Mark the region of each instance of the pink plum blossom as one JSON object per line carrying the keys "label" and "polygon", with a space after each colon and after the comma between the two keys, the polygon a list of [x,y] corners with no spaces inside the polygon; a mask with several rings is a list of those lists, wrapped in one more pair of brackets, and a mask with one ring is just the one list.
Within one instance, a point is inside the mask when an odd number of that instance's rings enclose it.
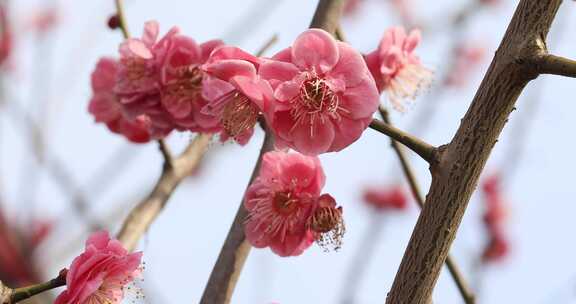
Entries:
{"label": "pink plum blossom", "polygon": [[260,59],[236,47],[220,47],[213,52],[203,68],[211,78],[204,87],[204,94],[209,100],[209,104],[205,107],[204,112],[219,118],[223,130],[221,139],[233,138],[238,143],[245,144],[251,137],[260,113],[268,109],[268,105],[273,98],[273,92],[268,82],[261,79],[257,74]]}
{"label": "pink plum blossom", "polygon": [[8,58],[12,51],[13,47],[13,37],[12,28],[8,18],[7,4],[3,2],[0,5],[0,65],[4,64],[4,63]]}
{"label": "pink plum blossom", "polygon": [[129,140],[136,143],[144,143],[150,141],[150,135],[148,131],[148,118],[143,115],[138,116],[132,119],[124,118],[117,95],[112,91],[116,83],[116,76],[119,68],[119,64],[116,60],[108,58],[101,58],[97,64],[92,76],[92,87],[93,95],[90,101],[88,109],[91,114],[95,117],[95,121],[106,124],[110,131],[123,135]]}
{"label": "pink plum blossom", "polygon": [[218,118],[212,115],[208,115],[201,112],[202,108],[206,106],[207,102],[202,93],[206,76],[200,65],[206,62],[210,54],[214,49],[223,44],[220,40],[214,40],[206,42],[202,44],[198,44],[192,39],[180,34],[176,34],[169,37],[166,41],[164,57],[161,63],[161,98],[163,107],[167,110],[173,120],[179,128],[196,132],[216,132],[220,130],[219,122]]}
{"label": "pink plum blossom", "polygon": [[336,208],[334,199],[327,195],[319,196],[325,181],[325,176],[318,158],[295,153],[276,152],[267,152],[263,157],[259,175],[249,187],[245,196],[244,205],[249,214],[246,222],[245,231],[248,241],[255,247],[259,248],[270,247],[272,251],[281,256],[298,256],[316,240],[325,240],[322,234],[329,233],[334,237],[342,235],[337,232],[331,232],[344,227],[341,224],[341,209]]}
{"label": "pink plum blossom", "polygon": [[421,64],[419,57],[415,55],[415,48],[419,45],[421,38],[420,30],[413,30],[407,35],[403,27],[398,26],[388,29],[385,33],[376,50],[365,56],[366,62],[376,82],[379,92],[385,91],[395,109],[402,111],[405,109],[405,101],[408,99],[414,99],[421,89],[430,85],[432,78],[432,72]]}
{"label": "pink plum blossom", "polygon": [[483,217],[484,225],[486,230],[488,241],[482,252],[482,261],[486,263],[497,262],[502,260],[509,254],[510,244],[508,240],[506,227],[507,217],[506,202],[503,195],[501,177],[497,174],[493,174],[483,181],[482,188],[486,205]]}
{"label": "pink plum blossom", "polygon": [[110,238],[107,232],[101,231],[92,234],[87,241],[84,253],[74,259],[66,276],[66,285],[67,289],[58,296],[54,303],[57,304],[72,304],[105,303],[116,304],[120,303],[124,297],[124,286],[133,281],[141,272],[140,266],[142,254],[141,252],[129,254],[119,241]]}
{"label": "pink plum blossom", "polygon": [[374,81],[361,55],[348,44],[336,41],[329,33],[319,29],[310,29],[301,34],[290,47],[278,53],[270,60],[263,60],[259,70],[260,76],[269,81],[274,90],[274,98],[269,111],[264,112],[273,133],[278,147],[286,146],[307,155],[316,155],[322,153],[342,150],[357,140],[368,126],[379,104],[378,93]]}
{"label": "pink plum blossom", "polygon": [[323,248],[327,249],[332,246],[334,250],[340,249],[342,245],[342,239],[345,232],[345,227],[342,215],[343,211],[342,207],[338,207],[334,198],[328,194],[322,194],[316,201],[315,208],[308,222],[309,229],[313,232],[316,242]]}

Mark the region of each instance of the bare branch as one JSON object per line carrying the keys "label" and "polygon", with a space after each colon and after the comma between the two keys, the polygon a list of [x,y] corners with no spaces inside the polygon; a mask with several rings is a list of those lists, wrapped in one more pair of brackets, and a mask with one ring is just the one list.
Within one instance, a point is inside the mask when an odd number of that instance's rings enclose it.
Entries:
{"label": "bare branch", "polygon": [[4,285],[0,281],[0,304],[12,304],[17,303],[23,300],[31,298],[31,297],[52,289],[54,289],[66,285],[66,272],[62,271],[56,278],[52,279],[47,282],[15,289],[10,288]]}
{"label": "bare branch", "polygon": [[416,153],[429,163],[433,163],[435,161],[436,149],[434,146],[430,145],[419,139],[401,130],[396,128],[391,125],[374,118],[369,127],[390,137],[406,146]]}
{"label": "bare branch", "polygon": [[531,63],[535,65],[535,67],[540,74],[550,74],[571,77],[576,78],[576,61],[566,58],[550,54],[544,54],[532,58]]}
{"label": "bare branch", "polygon": [[432,182],[424,207],[420,215],[387,299],[386,303],[405,303],[424,304],[428,302],[450,248],[471,196],[477,184],[481,172],[499,135],[502,131],[518,97],[528,82],[538,76],[538,72],[527,59],[546,51],[542,42],[546,36],[562,0],[521,0],[504,37],[467,113],[462,120],[459,128],[450,143],[439,152],[437,163],[431,166]]}
{"label": "bare branch", "polygon": [[164,166],[163,172],[151,193],[140,204],[136,206],[126,218],[120,231],[116,238],[130,251],[134,250],[141,236],[145,233],[166,204],[176,188],[184,178],[190,175],[200,162],[211,140],[211,136],[206,134],[198,134],[182,154],[179,158],[174,159],[173,166]]}
{"label": "bare branch", "polygon": [[[408,182],[414,198],[422,210],[425,203],[425,199],[420,188],[412,167],[408,160],[403,148],[397,141],[391,138],[391,145],[396,154],[399,159],[403,172]],[[475,297],[473,292],[464,278],[459,268],[450,255],[448,255],[446,259],[445,263],[451,275],[455,282],[460,293],[466,304],[475,304]],[[383,120],[387,124],[391,126],[392,124],[387,109],[381,106],[379,110]]]}

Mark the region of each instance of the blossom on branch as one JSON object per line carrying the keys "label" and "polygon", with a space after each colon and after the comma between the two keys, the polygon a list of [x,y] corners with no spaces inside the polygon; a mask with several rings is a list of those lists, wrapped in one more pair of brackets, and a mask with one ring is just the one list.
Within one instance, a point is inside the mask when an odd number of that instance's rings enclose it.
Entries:
{"label": "blossom on branch", "polygon": [[236,47],[225,46],[217,49],[213,52],[207,62],[203,67],[204,71],[210,76],[207,80],[204,90],[204,94],[209,102],[202,111],[219,119],[222,130],[221,141],[231,138],[241,144],[246,144],[253,134],[254,127],[261,112],[267,110],[273,97],[273,92],[268,82],[262,79],[257,75],[260,59]]}
{"label": "blossom on branch", "polygon": [[310,155],[342,150],[357,140],[368,126],[379,104],[377,88],[361,55],[348,44],[337,41],[328,33],[319,29],[310,29],[301,34],[291,46],[277,54],[269,60],[263,60],[260,66],[259,73],[261,77],[269,81],[274,91],[274,98],[270,110],[264,113],[275,136],[276,144],[280,147],[289,147],[303,154]]}
{"label": "blossom on branch", "polygon": [[415,55],[415,50],[421,39],[421,35],[419,30],[412,30],[408,35],[403,27],[398,26],[388,29],[385,33],[376,50],[366,55],[365,59],[380,92],[386,92],[390,101],[396,110],[404,111],[406,100],[415,98],[421,89],[428,87],[432,80],[433,73],[421,63],[419,57]]}
{"label": "blossom on branch", "polygon": [[55,304],[79,304],[102,303],[117,304],[121,302],[125,294],[124,290],[125,286],[133,281],[141,272],[140,266],[142,253],[129,253],[118,240],[111,239],[106,231],[100,231],[92,234],[87,240],[84,253],[74,259],[66,276],[66,285],[67,289],[60,294],[56,299]]}
{"label": "blossom on branch", "polygon": [[486,209],[483,218],[484,223],[488,236],[488,242],[485,247],[482,254],[482,261],[486,263],[500,261],[508,255],[509,251],[509,242],[506,236],[505,225],[507,216],[505,200],[502,193],[501,186],[501,180],[499,174],[494,174],[485,180],[482,185],[482,188],[486,205]]}
{"label": "blossom on branch", "polygon": [[245,233],[248,240],[253,246],[259,248],[270,247],[272,251],[281,256],[298,256],[316,240],[321,245],[332,245],[339,248],[344,230],[342,215],[342,209],[337,207],[333,198],[326,194],[320,195],[325,182],[325,176],[318,158],[307,156],[297,153],[288,153],[276,151],[267,153],[263,156],[261,168],[258,176],[248,189],[244,201],[244,205],[248,212],[245,228]]}

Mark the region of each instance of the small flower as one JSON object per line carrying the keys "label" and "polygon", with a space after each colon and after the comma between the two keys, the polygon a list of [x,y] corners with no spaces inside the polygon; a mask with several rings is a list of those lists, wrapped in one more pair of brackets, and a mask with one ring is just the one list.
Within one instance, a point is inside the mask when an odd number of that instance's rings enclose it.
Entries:
{"label": "small flower", "polygon": [[315,208],[307,224],[309,229],[314,232],[316,243],[327,251],[331,248],[338,251],[342,246],[342,239],[346,229],[344,223],[342,215],[343,212],[342,207],[337,207],[335,199],[328,194],[323,194],[317,200]]}
{"label": "small flower", "polygon": [[246,237],[253,246],[259,248],[270,247],[272,251],[281,256],[296,256],[302,254],[315,240],[314,232],[309,229],[309,219],[315,210],[315,205],[325,182],[325,176],[318,158],[305,156],[297,153],[269,152],[263,156],[262,165],[258,176],[248,189],[244,201],[244,205],[248,212],[245,228]]}
{"label": "small flower", "polygon": [[136,143],[144,143],[149,141],[151,136],[148,131],[149,124],[148,118],[142,115],[138,116],[133,119],[129,119],[124,116],[121,109],[121,105],[113,89],[116,83],[116,76],[119,68],[119,64],[116,60],[108,58],[101,58],[98,63],[91,77],[93,95],[90,101],[88,109],[91,114],[95,117],[95,121],[106,124],[110,131],[123,135],[129,140]]}
{"label": "small flower", "polygon": [[432,79],[432,72],[421,64],[420,59],[416,56],[414,52],[421,39],[420,30],[412,30],[407,36],[404,27],[393,27],[386,31],[377,49],[365,56],[366,62],[375,80],[379,91],[386,91],[391,102],[395,109],[402,111],[406,108],[404,104],[406,99],[414,99],[421,89],[429,86]]}
{"label": "small flower", "polygon": [[136,277],[140,275],[140,265],[142,252],[129,254],[119,241],[110,238],[107,232],[101,231],[92,234],[87,241],[84,253],[74,259],[66,276],[66,285],[67,289],[58,296],[54,303],[57,304],[88,304],[97,303],[116,304],[120,303],[124,297],[124,286],[132,282]]}
{"label": "small flower", "polygon": [[161,106],[160,64],[166,53],[171,38],[179,32],[177,27],[172,28],[162,39],[158,40],[159,26],[156,21],[150,21],[145,24],[143,37],[139,38],[128,38],[120,46],[120,64],[117,81],[114,90],[118,97],[124,114],[130,118],[135,118],[143,114],[151,120],[149,129],[154,138],[161,138],[169,134],[176,126],[169,113]]}
{"label": "small flower", "polygon": [[274,100],[269,111],[264,112],[279,147],[286,146],[306,155],[317,155],[322,153],[342,150],[357,140],[368,126],[379,104],[377,88],[361,55],[348,44],[336,41],[331,35],[321,29],[310,29],[301,34],[290,47],[278,53],[270,60],[263,60],[259,70],[260,76],[269,81],[274,90]]}
{"label": "small flower", "polygon": [[510,246],[508,241],[502,237],[492,237],[489,242],[485,248],[482,254],[482,262],[487,263],[497,262],[501,261],[508,256],[510,250]]}
{"label": "small flower", "polygon": [[257,75],[260,59],[235,47],[220,47],[213,52],[203,68],[211,78],[204,87],[204,94],[209,101],[203,112],[219,118],[223,130],[221,139],[233,138],[237,142],[241,144],[247,143],[253,133],[254,127],[261,112],[266,110],[273,97],[272,89],[267,81],[263,80]]}
{"label": "small flower", "polygon": [[365,202],[370,206],[375,208],[380,211],[389,210],[404,210],[407,208],[407,204],[408,200],[404,191],[400,186],[396,185],[391,187],[370,187],[364,190],[363,197]]}

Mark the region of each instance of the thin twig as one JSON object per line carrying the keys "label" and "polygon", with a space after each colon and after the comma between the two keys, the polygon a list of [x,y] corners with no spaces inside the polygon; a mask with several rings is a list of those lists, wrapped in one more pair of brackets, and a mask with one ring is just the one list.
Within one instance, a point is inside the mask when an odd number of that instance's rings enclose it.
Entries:
{"label": "thin twig", "polygon": [[390,137],[406,146],[416,153],[429,163],[433,163],[435,160],[436,148],[433,146],[401,130],[396,128],[391,125],[374,118],[369,127]]}
{"label": "thin twig", "polygon": [[123,0],[115,0],[117,15],[119,23],[119,26],[125,39],[131,38],[130,37],[130,36],[125,16],[124,11],[123,4]]}
{"label": "thin twig", "polygon": [[549,74],[565,76],[570,77],[576,77],[576,61],[566,58],[550,54],[542,54],[544,55],[533,57],[532,62],[540,74]]}
{"label": "thin twig", "polygon": [[52,279],[47,282],[29,286],[20,288],[13,289],[8,287],[4,285],[0,281],[0,304],[13,304],[29,298],[49,290],[57,288],[66,285],[65,272],[61,272],[56,278]]}
{"label": "thin twig", "polygon": [[278,40],[278,36],[279,35],[275,34],[267,40],[265,44],[261,46],[258,50],[255,55],[258,57],[259,57],[265,54]]}

